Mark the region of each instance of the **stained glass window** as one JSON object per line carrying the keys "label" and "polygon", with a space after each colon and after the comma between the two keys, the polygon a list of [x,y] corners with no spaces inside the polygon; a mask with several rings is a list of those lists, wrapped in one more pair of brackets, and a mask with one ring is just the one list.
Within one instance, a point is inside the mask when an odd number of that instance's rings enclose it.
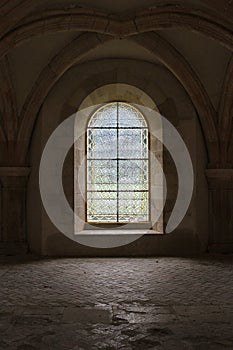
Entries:
{"label": "stained glass window", "polygon": [[105,105],[98,109],[90,119],[87,129],[87,222],[108,222],[112,223],[135,222],[144,222],[149,221],[149,168],[148,145],[148,129],[146,121],[138,109],[129,104],[121,102],[113,102]]}

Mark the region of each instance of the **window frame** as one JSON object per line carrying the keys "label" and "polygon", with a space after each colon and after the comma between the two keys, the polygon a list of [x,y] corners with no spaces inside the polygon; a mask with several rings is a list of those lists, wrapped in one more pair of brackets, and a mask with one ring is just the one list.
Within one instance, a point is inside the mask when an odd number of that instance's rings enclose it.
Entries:
{"label": "window frame", "polygon": [[[105,229],[121,227],[127,224],[127,227],[138,228],[152,228],[151,221],[151,158],[150,154],[151,144],[150,129],[149,124],[145,115],[141,112],[139,108],[135,107],[133,103],[123,100],[111,100],[113,101],[104,102],[98,105],[98,106],[91,114],[87,120],[85,128],[85,159],[86,157],[85,164],[85,222],[86,228],[93,226],[97,228],[107,228]],[[88,206],[87,201],[87,184],[88,180],[87,178],[88,174],[87,169],[89,160],[87,159],[88,147],[87,143],[88,137],[88,129],[90,129],[89,125],[92,119],[98,111],[104,107],[114,103],[120,103],[128,105],[136,110],[138,114],[142,117],[145,122],[147,131],[147,139],[148,155],[147,160],[148,170],[147,174],[148,184],[148,221],[134,221],[136,222],[130,221],[115,222],[93,221],[88,221],[88,214],[87,210]]]}

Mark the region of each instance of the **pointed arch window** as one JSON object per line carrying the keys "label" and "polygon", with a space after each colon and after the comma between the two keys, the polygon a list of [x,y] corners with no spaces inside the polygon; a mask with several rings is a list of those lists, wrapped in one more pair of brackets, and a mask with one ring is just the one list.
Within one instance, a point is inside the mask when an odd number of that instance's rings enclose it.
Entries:
{"label": "pointed arch window", "polygon": [[87,129],[87,222],[104,223],[147,222],[149,222],[149,174],[148,133],[148,126],[144,117],[137,108],[130,104],[122,102],[112,102],[100,107],[90,118]]}

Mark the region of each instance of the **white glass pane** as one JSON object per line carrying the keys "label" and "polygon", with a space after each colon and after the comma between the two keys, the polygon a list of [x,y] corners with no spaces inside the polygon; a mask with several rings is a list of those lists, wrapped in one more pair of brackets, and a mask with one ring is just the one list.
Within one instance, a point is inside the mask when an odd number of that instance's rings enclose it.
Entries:
{"label": "white glass pane", "polygon": [[97,159],[112,159],[117,158],[117,130],[115,129],[88,129],[87,136],[88,134],[87,145],[88,149],[87,150],[87,158],[90,159],[90,158]]}
{"label": "white glass pane", "polygon": [[128,159],[133,158],[147,158],[148,156],[147,135],[147,130],[145,129],[119,129],[118,150],[118,157],[120,158],[124,158]]}
{"label": "white glass pane", "polygon": [[97,111],[91,119],[87,131],[87,221],[92,222],[140,222],[149,220],[149,171],[148,148],[148,132],[146,123],[140,112],[128,104],[124,103],[113,103],[102,107]]}
{"label": "white glass pane", "polygon": [[97,111],[92,118],[89,124],[89,127],[105,127],[105,128],[117,127],[117,103],[111,103],[113,104],[108,104]]}
{"label": "white glass pane", "polygon": [[117,219],[117,192],[89,192],[87,193],[88,207],[88,214],[87,212],[88,221],[112,221],[110,222],[118,220]]}
{"label": "white glass pane", "polygon": [[119,127],[126,127],[135,128],[139,127],[140,128],[145,127],[147,126],[145,120],[139,112],[133,107],[128,104],[120,103],[119,104],[119,114],[118,123]]}

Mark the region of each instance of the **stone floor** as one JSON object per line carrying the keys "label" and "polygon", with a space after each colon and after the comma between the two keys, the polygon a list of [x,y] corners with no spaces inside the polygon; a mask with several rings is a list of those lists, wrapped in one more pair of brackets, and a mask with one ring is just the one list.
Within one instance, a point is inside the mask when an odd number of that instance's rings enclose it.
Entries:
{"label": "stone floor", "polygon": [[207,256],[199,258],[184,258],[114,259],[43,259],[29,256],[27,257],[0,257],[0,276],[0,350],[54,350],[109,349],[139,350],[156,349],[160,350],[181,349],[233,349],[233,256]]}

